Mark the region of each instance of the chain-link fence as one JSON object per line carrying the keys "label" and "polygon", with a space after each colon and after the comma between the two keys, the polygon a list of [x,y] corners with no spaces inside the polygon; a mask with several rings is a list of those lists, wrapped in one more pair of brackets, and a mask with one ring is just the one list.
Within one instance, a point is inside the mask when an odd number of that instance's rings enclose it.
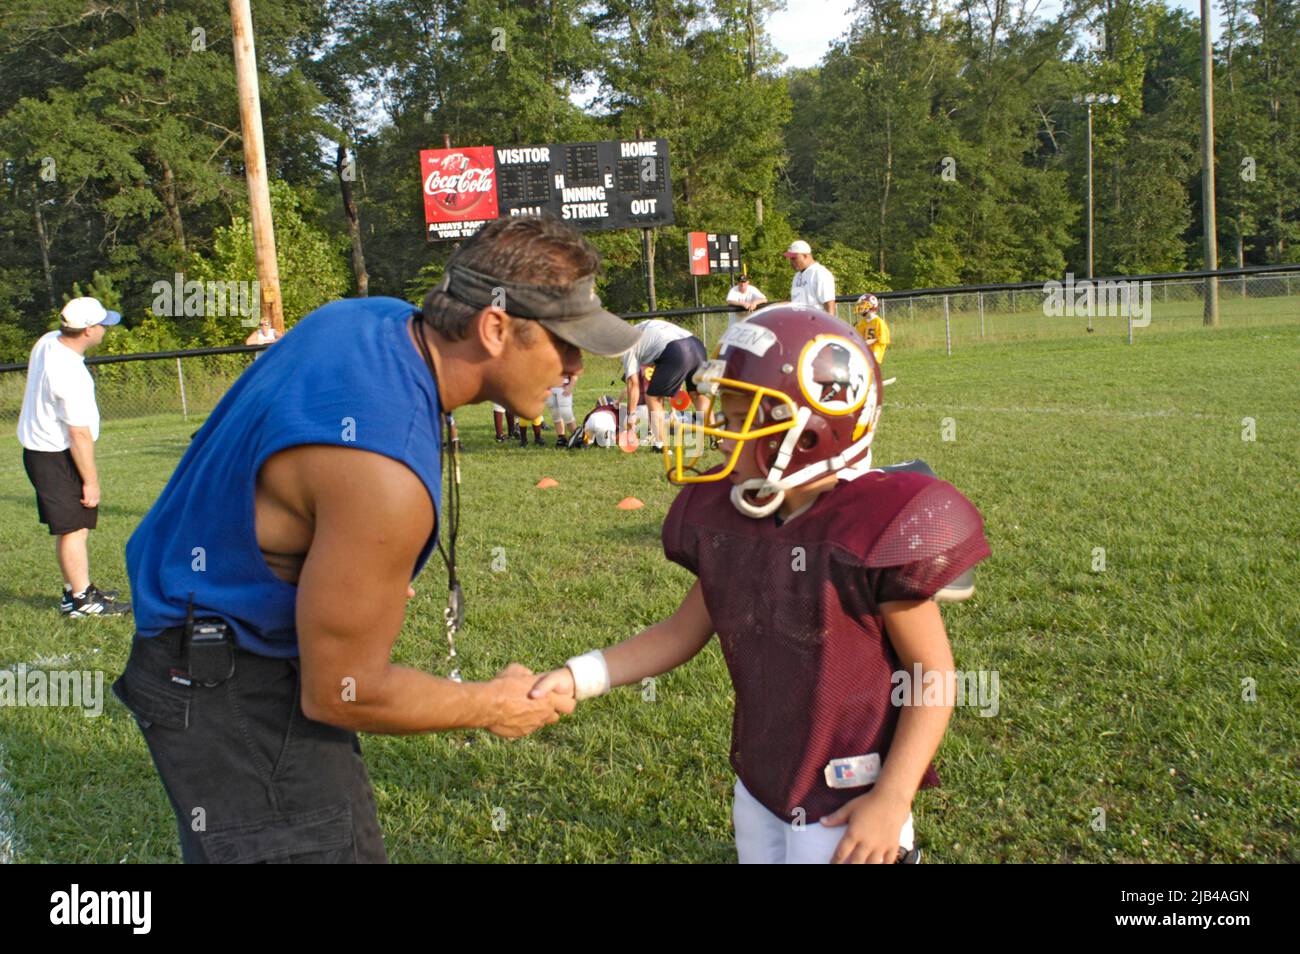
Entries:
{"label": "chain-link fence", "polygon": [[[1167,331],[1204,328],[1204,298],[1207,281],[1201,278],[1071,280],[1044,284],[988,287],[982,290],[949,290],[918,293],[883,293],[881,312],[890,328],[893,348],[943,348],[950,352],[978,344],[1096,334],[1129,338]],[[1224,276],[1218,279],[1219,327],[1236,328],[1300,321],[1300,274],[1298,270]],[[839,317],[851,321],[852,303],[839,303]]]}
{"label": "chain-link fence", "polygon": [[[244,351],[224,349],[227,353],[170,353],[166,356],[129,356],[134,360],[97,363],[93,356],[86,361],[96,384],[96,398],[102,419],[115,420],[171,414],[184,419],[200,419],[209,414],[230,386],[255,358],[255,349]],[[27,375],[19,370],[0,374],[0,422],[7,428],[16,424],[21,408]]]}
{"label": "chain-link fence", "polygon": [[[1175,330],[1204,328],[1205,277],[1195,273],[1086,281],[1074,278],[1058,283],[996,285],[903,292],[880,292],[882,314],[890,326],[893,349],[946,349],[949,353],[982,344],[1095,335],[1141,340],[1141,336]],[[156,354],[88,358],[102,416],[108,420],[165,415],[202,419],[262,349],[238,347]],[[1218,285],[1220,328],[1232,328],[1300,322],[1300,265],[1219,272]],[[717,306],[626,315],[632,321],[659,315],[693,332],[713,351],[724,330],[743,313]],[[0,367],[0,426],[11,430],[19,416],[26,376],[21,367]],[[606,376],[613,382],[620,378],[617,361],[592,357],[587,362],[589,381],[605,390]],[[839,318],[852,323],[854,296],[843,296],[836,306]]]}

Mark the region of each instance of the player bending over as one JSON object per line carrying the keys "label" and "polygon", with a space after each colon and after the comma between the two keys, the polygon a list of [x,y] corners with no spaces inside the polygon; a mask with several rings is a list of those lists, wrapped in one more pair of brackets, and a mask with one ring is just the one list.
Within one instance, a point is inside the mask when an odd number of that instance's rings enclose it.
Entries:
{"label": "player bending over", "polygon": [[[626,388],[626,402],[629,409],[637,407],[643,397],[648,407],[650,437],[654,450],[662,449],[664,436],[664,400],[673,396],[684,386],[690,391],[694,390],[693,375],[707,359],[707,351],[701,340],[686,330],[664,320],[652,319],[633,325],[642,332],[638,344],[623,355],[623,377]],[[648,383],[643,391],[638,372],[643,372]],[[634,425],[630,412],[624,427],[631,429]]]}
{"label": "player bending over", "polygon": [[[911,806],[918,789],[939,784],[931,762],[951,716],[952,698],[922,706],[917,695],[893,693],[898,674],[933,673],[952,686],[953,661],[940,611],[932,596],[989,554],[979,511],[950,484],[923,473],[869,470],[881,388],[878,368],[857,333],[820,311],[774,306],[727,330],[717,357],[697,373],[698,386],[721,400],[722,420],[674,426],[672,482],[686,485],[671,507],[661,533],[666,556],[699,577],[673,615],[615,646],[581,655],[538,680],[534,694],[557,690],[584,699],[674,668],[692,658],[717,631],[736,694],[730,761],[735,771],[734,824],[741,863],[895,862],[914,846]],[[718,436],[727,463],[700,475],[684,469],[683,437]]]}

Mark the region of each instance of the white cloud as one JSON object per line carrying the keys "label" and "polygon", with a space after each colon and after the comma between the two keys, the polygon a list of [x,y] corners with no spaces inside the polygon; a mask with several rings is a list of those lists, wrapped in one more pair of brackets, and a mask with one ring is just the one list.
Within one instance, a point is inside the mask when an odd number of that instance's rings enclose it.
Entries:
{"label": "white cloud", "polygon": [[786,0],[786,10],[771,14],[766,23],[767,31],[774,44],[787,58],[784,67],[802,68],[817,65],[825,55],[831,43],[845,32],[851,22],[851,0]]}

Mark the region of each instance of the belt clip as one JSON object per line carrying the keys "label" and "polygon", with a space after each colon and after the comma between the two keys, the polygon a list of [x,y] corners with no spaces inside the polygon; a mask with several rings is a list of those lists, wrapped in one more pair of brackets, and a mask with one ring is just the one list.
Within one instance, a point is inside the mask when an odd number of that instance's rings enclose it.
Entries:
{"label": "belt clip", "polygon": [[[233,675],[235,666],[234,649],[229,626],[224,619],[216,618],[195,618],[193,614],[193,599],[191,594],[186,617],[185,634],[188,675],[193,682],[208,688],[220,685]],[[180,681],[173,673],[173,681]]]}

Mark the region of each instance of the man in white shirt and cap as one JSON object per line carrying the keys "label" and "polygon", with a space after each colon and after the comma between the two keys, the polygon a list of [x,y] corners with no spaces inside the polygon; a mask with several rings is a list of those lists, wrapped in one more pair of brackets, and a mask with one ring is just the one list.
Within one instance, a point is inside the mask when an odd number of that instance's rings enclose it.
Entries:
{"label": "man in white shirt and cap", "polygon": [[60,329],[43,335],[30,352],[25,393],[16,433],[23,448],[24,467],[35,490],[39,517],[56,539],[56,553],[64,583],[60,611],[73,618],[120,615],[130,612],[129,604],[116,601],[116,591],[102,591],[89,580],[88,533],[97,526],[100,488],[93,447],[99,435],[100,423],[93,380],[85,365],[84,353],[102,343],[108,326],[119,323],[121,314],[108,310],[95,298],[79,296],[62,308]]}
{"label": "man in white shirt and cap", "polygon": [[738,316],[737,311],[733,310],[728,316],[728,327],[732,325],[738,320],[745,320],[757,308],[767,303],[767,297],[756,287],[750,284],[747,274],[742,273],[736,285],[731,288],[726,299],[729,306],[744,312]]}
{"label": "man in white shirt and cap", "polygon": [[791,303],[825,311],[833,316],[837,314],[835,302],[836,293],[834,276],[825,266],[815,261],[808,242],[796,239],[789,247],[785,255],[791,262],[795,270],[792,282],[790,299]]}

